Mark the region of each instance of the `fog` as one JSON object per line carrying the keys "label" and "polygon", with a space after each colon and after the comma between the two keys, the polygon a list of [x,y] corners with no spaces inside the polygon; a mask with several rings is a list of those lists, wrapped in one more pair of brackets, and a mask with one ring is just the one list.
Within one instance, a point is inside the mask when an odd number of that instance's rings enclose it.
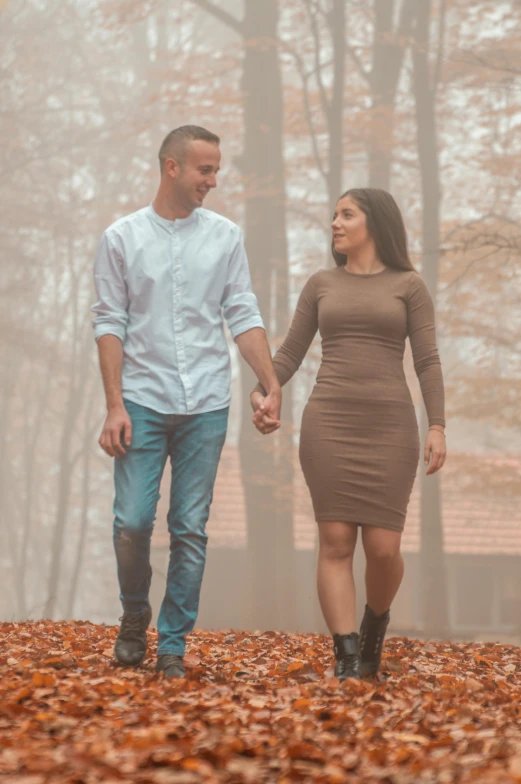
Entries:
{"label": "fog", "polygon": [[[378,186],[392,191],[404,213],[413,259],[436,302],[438,340],[446,387],[448,460],[441,473],[427,479],[421,462],[402,540],[407,573],[394,605],[390,633],[456,639],[520,640],[521,634],[521,338],[520,213],[521,201],[521,5],[513,0],[196,0],[112,0],[3,0],[0,4],[0,246],[1,250],[0,551],[0,620],[83,618],[113,624],[121,614],[112,536],[112,462],[96,443],[106,411],[92,327],[94,250],[103,231],[112,221],[151,202],[159,181],[158,148],[167,131],[184,124],[200,124],[222,137],[223,163],[218,185],[204,205],[235,220],[244,231],[254,288],[274,352],[284,336],[303,282],[315,271],[334,264],[329,251],[331,214],[338,195],[351,186]],[[321,359],[318,337],[298,374],[284,390],[283,426],[273,437],[262,437],[252,426],[248,398],[254,380],[230,338],[233,371],[230,422],[208,527],[209,547],[198,625],[202,627],[326,631],[315,595],[316,525],[298,460],[299,423]],[[152,543],[153,580],[151,597],[156,617],[164,589],[169,546],[166,524],[169,473],[166,468]],[[427,421],[409,350],[404,361],[423,437]],[[363,556],[356,563],[359,606],[364,603]]]}

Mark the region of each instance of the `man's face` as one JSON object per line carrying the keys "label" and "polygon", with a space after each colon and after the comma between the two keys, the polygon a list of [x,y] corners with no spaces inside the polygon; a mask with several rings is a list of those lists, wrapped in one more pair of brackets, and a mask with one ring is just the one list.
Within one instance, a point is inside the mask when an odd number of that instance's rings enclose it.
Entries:
{"label": "man's face", "polygon": [[188,143],[184,161],[178,172],[174,187],[177,196],[187,209],[191,210],[202,206],[205,197],[211,188],[215,188],[217,184],[216,178],[220,168],[221,154],[218,145],[200,140],[193,140]]}

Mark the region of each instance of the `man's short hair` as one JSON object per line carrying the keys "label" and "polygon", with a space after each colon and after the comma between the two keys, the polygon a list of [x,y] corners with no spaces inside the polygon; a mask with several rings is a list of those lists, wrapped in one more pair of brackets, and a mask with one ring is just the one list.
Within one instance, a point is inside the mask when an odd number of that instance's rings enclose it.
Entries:
{"label": "man's short hair", "polygon": [[182,168],[186,156],[187,148],[189,141],[200,140],[205,141],[216,145],[220,145],[220,138],[215,134],[202,127],[193,125],[186,125],[175,129],[168,133],[161,145],[159,152],[160,171],[163,173],[165,162],[167,158],[174,158]]}

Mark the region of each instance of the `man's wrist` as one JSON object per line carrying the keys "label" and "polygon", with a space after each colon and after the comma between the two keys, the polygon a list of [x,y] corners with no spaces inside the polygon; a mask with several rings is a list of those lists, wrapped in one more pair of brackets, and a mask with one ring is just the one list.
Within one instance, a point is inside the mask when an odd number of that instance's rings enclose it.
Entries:
{"label": "man's wrist", "polygon": [[115,411],[119,411],[125,409],[123,398],[119,397],[114,399],[108,400],[106,404],[108,413],[110,413]]}
{"label": "man's wrist", "polygon": [[277,379],[272,380],[267,386],[263,385],[266,389],[267,395],[277,394],[281,395],[281,387]]}

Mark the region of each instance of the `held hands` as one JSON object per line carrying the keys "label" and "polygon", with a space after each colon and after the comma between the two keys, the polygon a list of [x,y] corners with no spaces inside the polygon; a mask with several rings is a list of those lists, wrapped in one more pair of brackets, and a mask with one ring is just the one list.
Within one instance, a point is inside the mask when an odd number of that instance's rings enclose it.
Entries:
{"label": "held hands", "polygon": [[116,408],[109,409],[98,443],[107,454],[112,457],[118,457],[126,454],[125,446],[129,447],[131,443],[132,431],[132,424],[128,413],[123,405]]}
{"label": "held hands", "polygon": [[270,434],[281,427],[280,426],[281,392],[279,388],[272,391],[265,397],[258,391],[251,392],[250,401],[254,414],[252,420],[256,428],[263,434]]}
{"label": "held hands", "polygon": [[445,462],[447,454],[445,437],[443,429],[439,425],[439,429],[434,425],[428,432],[426,439],[424,453],[424,460],[425,464],[428,468],[425,475],[432,475],[442,468]]}

